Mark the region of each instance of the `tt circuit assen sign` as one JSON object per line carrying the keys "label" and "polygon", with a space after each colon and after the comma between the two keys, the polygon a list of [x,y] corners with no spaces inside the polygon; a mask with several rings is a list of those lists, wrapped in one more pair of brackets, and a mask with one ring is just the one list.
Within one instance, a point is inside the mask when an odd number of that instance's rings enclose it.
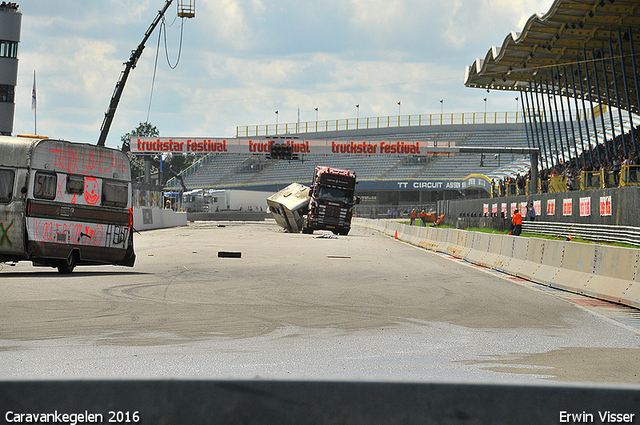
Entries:
{"label": "tt circuit assen sign", "polygon": [[358,190],[386,190],[401,191],[410,190],[433,191],[453,191],[471,189],[480,189],[490,193],[491,182],[487,177],[480,175],[471,175],[462,179],[442,179],[404,180],[372,181],[360,180],[358,186]]}
{"label": "tt circuit assen sign", "polygon": [[382,140],[366,141],[360,140],[356,141],[315,139],[308,140],[285,138],[231,138],[227,139],[189,138],[144,138],[132,137],[130,144],[132,152],[141,154],[150,153],[221,153],[244,154],[268,154],[273,144],[291,145],[293,154],[330,154],[383,155],[424,155],[429,154],[429,148],[444,147],[450,147],[454,144],[437,144],[433,141],[389,141]]}

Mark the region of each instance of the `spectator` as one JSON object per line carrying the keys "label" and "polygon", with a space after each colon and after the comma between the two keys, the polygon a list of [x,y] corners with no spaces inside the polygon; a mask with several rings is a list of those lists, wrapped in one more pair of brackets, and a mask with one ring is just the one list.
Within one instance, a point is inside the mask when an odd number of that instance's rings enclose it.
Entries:
{"label": "spectator", "polygon": [[612,170],[614,175],[614,181],[616,186],[618,186],[620,181],[620,176],[621,162],[619,158],[615,157],[613,161],[613,166]]}
{"label": "spectator", "polygon": [[510,234],[515,236],[519,236],[521,234],[522,226],[522,217],[520,213],[520,205],[518,205],[513,214],[512,219],[512,229]]}
{"label": "spectator", "polygon": [[533,204],[534,203],[530,201],[527,205],[527,217],[529,221],[535,221],[536,215],[535,209]]}

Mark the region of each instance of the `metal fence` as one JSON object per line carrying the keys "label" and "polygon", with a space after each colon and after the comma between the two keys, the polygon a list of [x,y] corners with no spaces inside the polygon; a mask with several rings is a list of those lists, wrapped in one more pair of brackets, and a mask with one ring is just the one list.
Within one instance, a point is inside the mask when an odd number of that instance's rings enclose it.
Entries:
{"label": "metal fence", "polygon": [[416,209],[416,213],[423,210],[426,212],[434,212],[437,205],[434,201],[433,203],[429,203],[410,205],[370,205],[362,204],[358,205],[354,208],[354,212],[357,216],[362,218],[383,219],[410,219],[410,214],[412,209]]}
{"label": "metal fence", "polygon": [[236,130],[236,137],[251,137],[292,134],[364,129],[372,129],[436,125],[485,124],[495,124],[518,123],[523,122],[522,113],[515,112],[468,112],[440,114],[399,115],[376,117],[354,118],[291,123],[238,126]]}

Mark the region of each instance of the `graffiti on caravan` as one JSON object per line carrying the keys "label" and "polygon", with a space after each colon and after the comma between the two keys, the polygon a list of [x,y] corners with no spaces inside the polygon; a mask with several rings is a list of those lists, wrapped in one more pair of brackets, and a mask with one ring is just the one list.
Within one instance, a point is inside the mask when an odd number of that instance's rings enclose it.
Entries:
{"label": "graffiti on caravan", "polygon": [[129,230],[126,226],[80,223],[58,220],[39,219],[35,218],[29,218],[28,220],[30,239],[40,242],[45,242],[57,244],[89,245],[107,247],[113,247],[126,248],[126,243],[129,236]]}
{"label": "graffiti on caravan", "polygon": [[50,152],[53,156],[54,161],[52,165],[55,170],[64,171],[71,174],[112,177],[114,173],[124,176],[128,172],[127,167],[127,162],[123,154],[119,153],[106,152],[90,145],[82,146],[65,144],[59,145],[51,145]]}

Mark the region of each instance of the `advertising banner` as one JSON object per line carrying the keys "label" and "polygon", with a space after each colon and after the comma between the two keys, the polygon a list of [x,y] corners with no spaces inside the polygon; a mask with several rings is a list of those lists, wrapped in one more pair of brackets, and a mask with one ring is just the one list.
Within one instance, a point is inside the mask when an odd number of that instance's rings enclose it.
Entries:
{"label": "advertising banner", "polygon": [[571,216],[572,214],[572,199],[570,198],[566,198],[568,199],[563,199],[563,216]]}
{"label": "advertising banner", "polygon": [[547,202],[547,216],[554,216],[555,214],[555,199],[548,199]]}
{"label": "advertising banner", "polygon": [[433,141],[420,141],[360,140],[354,141],[344,140],[281,138],[184,138],[176,137],[169,138],[131,137],[130,142],[131,152],[140,154],[149,153],[221,153],[244,154],[268,154],[273,144],[291,145],[293,154],[320,154],[405,155],[424,155],[428,154],[427,148],[444,147],[451,147],[455,145],[449,142],[437,144]]}
{"label": "advertising banner", "polygon": [[358,190],[379,190],[410,191],[414,190],[429,191],[433,190],[436,191],[448,190],[455,191],[469,189],[482,189],[488,192],[490,184],[486,177],[473,175],[463,179],[443,179],[433,178],[417,180],[359,180],[358,186]]}
{"label": "advertising banner", "polygon": [[539,200],[535,200],[533,203],[534,210],[536,214],[536,216],[540,216],[542,211],[541,210],[541,201]]}
{"label": "advertising banner", "polygon": [[612,214],[612,197],[610,196],[603,196],[605,197],[600,197],[600,215],[603,216],[611,216]]}
{"label": "advertising banner", "polygon": [[580,216],[583,217],[590,216],[591,214],[591,198],[589,197],[582,197],[579,199],[580,205]]}

